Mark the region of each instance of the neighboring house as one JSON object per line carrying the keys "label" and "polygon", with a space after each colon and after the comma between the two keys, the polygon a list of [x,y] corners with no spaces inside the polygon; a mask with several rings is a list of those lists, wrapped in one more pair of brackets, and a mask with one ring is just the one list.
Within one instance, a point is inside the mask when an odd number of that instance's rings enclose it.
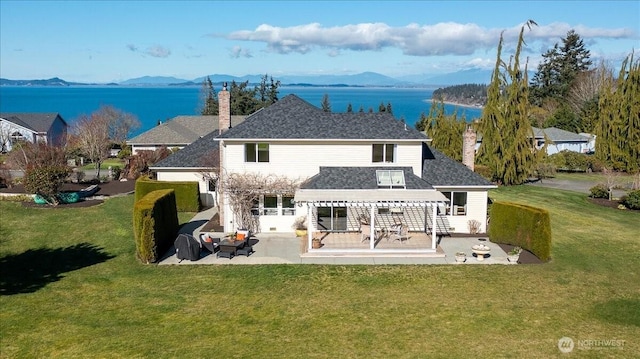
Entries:
{"label": "neighboring house", "polygon": [[[595,150],[595,135],[584,133],[579,134],[560,129],[554,127],[542,128],[532,127],[533,132],[537,149],[541,149],[547,142],[547,147],[546,152],[548,156],[565,150],[581,153],[593,153]],[[475,148],[477,152],[482,142],[482,136],[479,134],[477,138],[477,142]]]}
{"label": "neighboring house", "polygon": [[14,144],[21,142],[42,142],[54,145],[62,145],[66,143],[68,126],[65,120],[57,113],[0,113],[0,148],[1,152],[6,152],[11,150]]}
{"label": "neighboring house", "polygon": [[217,169],[219,166],[218,142],[212,139],[220,134],[218,131],[212,131],[194,142],[157,163],[150,168],[156,175],[156,179],[162,181],[194,181],[199,183],[199,187],[201,203],[206,206],[213,206],[217,205]]}
{"label": "neighboring house", "polygon": [[[197,140],[201,137],[213,131],[219,131],[218,124],[219,126],[218,116],[177,116],[127,141],[127,144],[131,146],[133,155],[142,150],[155,150],[164,147],[171,149],[176,148],[181,149]],[[234,126],[242,122],[245,116],[231,116],[231,125]]]}
{"label": "neighboring house", "polygon": [[553,127],[542,129],[533,127],[536,143],[538,148],[542,148],[546,142],[545,139],[549,141],[547,144],[547,154],[550,155],[566,150],[581,153],[592,153],[595,149],[595,138],[593,135],[585,134],[579,134],[560,129]]}

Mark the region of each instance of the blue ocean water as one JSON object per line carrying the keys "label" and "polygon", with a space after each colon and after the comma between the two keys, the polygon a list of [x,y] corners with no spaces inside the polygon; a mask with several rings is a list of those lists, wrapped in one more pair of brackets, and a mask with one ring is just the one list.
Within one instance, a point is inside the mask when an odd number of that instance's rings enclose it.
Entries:
{"label": "blue ocean water", "polygon": [[[102,105],[109,105],[137,116],[142,126],[132,134],[134,136],[150,129],[160,121],[165,121],[179,115],[196,115],[200,106],[200,87],[148,87],[98,86],[72,86],[70,87],[0,87],[0,112],[57,112],[69,123],[73,123],[80,115],[88,115],[96,110]],[[428,114],[431,103],[432,90],[413,88],[371,88],[349,87],[279,87],[280,98],[292,93],[320,108],[324,94],[328,95],[332,112],[345,112],[350,102],[354,111],[358,111],[361,106],[366,112],[371,108],[377,112],[380,104],[386,105],[390,103],[395,117],[404,121],[413,127],[422,113]],[[481,109],[459,107],[458,115],[464,114],[468,121],[481,116]],[[457,107],[445,104],[446,113],[453,113]]]}

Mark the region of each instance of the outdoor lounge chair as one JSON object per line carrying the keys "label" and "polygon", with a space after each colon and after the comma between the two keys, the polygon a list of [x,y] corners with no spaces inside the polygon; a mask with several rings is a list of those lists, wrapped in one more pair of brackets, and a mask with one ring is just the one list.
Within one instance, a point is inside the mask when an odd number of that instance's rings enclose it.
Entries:
{"label": "outdoor lounge chair", "polygon": [[200,237],[200,241],[202,246],[203,247],[212,253],[218,252],[219,248],[219,244],[221,240],[220,238],[214,238],[209,235],[210,234],[205,233],[201,233],[199,237]]}

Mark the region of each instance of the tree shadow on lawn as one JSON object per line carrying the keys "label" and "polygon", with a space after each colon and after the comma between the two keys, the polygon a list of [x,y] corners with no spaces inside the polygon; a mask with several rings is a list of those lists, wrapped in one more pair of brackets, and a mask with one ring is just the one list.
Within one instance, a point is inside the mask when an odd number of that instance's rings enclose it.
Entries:
{"label": "tree shadow on lawn", "polygon": [[0,258],[0,295],[9,295],[34,292],[52,282],[58,281],[63,277],[63,273],[104,262],[114,257],[103,252],[101,248],[89,243],[82,243],[64,248],[47,248],[31,249],[20,254],[10,255]]}

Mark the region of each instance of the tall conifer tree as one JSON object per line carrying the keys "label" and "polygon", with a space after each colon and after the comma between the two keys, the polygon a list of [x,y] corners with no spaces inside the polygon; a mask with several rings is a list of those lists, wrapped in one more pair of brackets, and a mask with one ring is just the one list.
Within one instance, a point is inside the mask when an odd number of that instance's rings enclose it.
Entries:
{"label": "tall conifer tree", "polygon": [[524,44],[524,28],[537,24],[530,19],[521,29],[515,53],[507,66],[501,59],[503,42],[502,34],[498,46],[496,63],[492,75],[492,79],[487,91],[487,104],[483,110],[482,117],[478,127],[478,131],[482,137],[482,142],[478,152],[479,161],[487,166],[492,172],[492,179],[500,184],[511,185],[524,183],[533,173],[536,167],[538,158],[533,142],[533,133],[529,118],[530,106],[528,95],[528,81],[526,64],[523,72],[520,68],[519,58]]}
{"label": "tall conifer tree", "polygon": [[640,60],[634,60],[632,53],[623,61],[618,78],[614,81],[612,76],[606,76],[602,82],[604,87],[600,90],[599,104],[599,115],[596,130],[596,157],[603,161],[616,170],[626,171],[630,173],[637,173],[640,169]]}

